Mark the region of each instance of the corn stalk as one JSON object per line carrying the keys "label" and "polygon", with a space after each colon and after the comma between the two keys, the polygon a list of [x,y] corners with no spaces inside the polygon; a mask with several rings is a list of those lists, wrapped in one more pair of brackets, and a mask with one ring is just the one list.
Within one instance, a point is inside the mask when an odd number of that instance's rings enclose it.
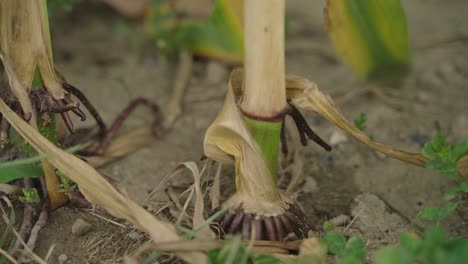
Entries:
{"label": "corn stalk", "polygon": [[[37,72],[36,80],[46,91],[44,100],[59,107],[67,102],[67,92],[63,89],[64,82],[56,73],[53,61],[46,1],[42,0],[1,0],[0,5],[0,47],[2,59],[8,81],[8,87],[2,87],[2,96],[13,105],[17,102],[19,106],[16,110],[21,113],[31,126],[36,129],[41,110],[32,102],[31,97],[33,90],[33,81]],[[65,194],[56,192],[60,182],[53,168],[49,162],[41,161],[45,175],[47,191],[52,208],[56,208],[65,202],[67,198]],[[70,120],[66,112],[61,112],[63,116],[70,124]]]}
{"label": "corn stalk", "polygon": [[[284,20],[285,4],[284,0],[257,0],[244,2],[244,24],[245,76],[239,78],[239,71],[235,71],[231,76],[228,93],[224,105],[216,119],[206,132],[204,147],[207,156],[225,163],[234,163],[235,167],[236,193],[221,206],[229,211],[217,221],[226,233],[241,233],[244,239],[256,239],[281,240],[293,231],[298,237],[305,237],[313,227],[304,213],[294,205],[294,197],[280,191],[277,186],[278,162],[278,154],[284,116],[289,109],[286,97],[284,54]],[[242,87],[241,91],[236,89]]]}

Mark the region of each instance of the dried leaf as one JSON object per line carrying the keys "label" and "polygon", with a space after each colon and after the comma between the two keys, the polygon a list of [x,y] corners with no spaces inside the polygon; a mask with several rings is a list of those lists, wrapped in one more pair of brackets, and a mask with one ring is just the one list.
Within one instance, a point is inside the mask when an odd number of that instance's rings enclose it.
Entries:
{"label": "dried leaf", "polygon": [[[195,201],[193,220],[193,229],[194,229],[202,225],[205,221],[203,216],[204,210],[204,205],[203,194],[201,188],[201,174],[198,169],[197,165],[193,162],[185,162],[179,164],[172,172],[168,174],[167,178],[171,178],[179,174],[185,170],[188,169],[191,173],[194,179],[194,185],[196,198]],[[208,225],[198,232],[199,236],[207,238],[214,237],[214,235],[210,229]]]}
{"label": "dried leaf", "polygon": [[257,214],[270,215],[274,215],[282,213],[286,197],[277,191],[275,179],[271,176],[266,164],[262,157],[261,151],[249,132],[242,115],[237,105],[238,97],[236,99],[234,86],[238,80],[232,77],[237,77],[233,72],[229,84],[229,89],[223,107],[214,121],[208,129],[205,135],[204,144],[205,156],[226,164],[235,164],[236,176],[236,185],[237,193],[223,205],[227,208],[234,209],[238,207],[242,204],[242,208],[247,212],[254,212]]}
{"label": "dried leaf", "polygon": [[[52,53],[46,4],[46,0],[29,1],[31,0],[2,0],[0,3],[0,49],[5,60],[7,60],[12,72],[14,72],[22,87],[30,91],[35,71],[38,67],[45,87],[55,99],[64,99],[65,92],[62,87],[62,82],[56,74],[54,64],[52,60]],[[20,99],[13,88],[16,97]]]}
{"label": "dried leaf", "polygon": [[[108,182],[92,167],[82,160],[60,149],[46,139],[19,117],[1,99],[0,104],[0,111],[18,133],[42,155],[48,155],[48,161],[79,185],[82,194],[92,203],[103,207],[115,217],[124,218],[139,228],[147,232],[156,243],[166,241],[173,241],[181,239],[170,224],[158,220],[152,215],[139,206],[133,201],[118,191]],[[192,252],[194,253],[181,253],[176,255],[190,263],[206,263],[207,259],[204,254]]]}
{"label": "dried leaf", "polygon": [[[413,153],[384,144],[372,140],[365,134],[350,123],[336,106],[329,96],[321,92],[315,84],[307,80],[297,76],[289,75],[287,78],[287,86],[288,92],[295,105],[303,109],[316,111],[332,123],[336,125],[362,143],[388,156],[418,166],[424,167],[426,162],[430,159],[419,153]],[[300,93],[298,88],[303,89]]]}
{"label": "dried leaf", "polygon": [[148,123],[132,130],[120,136],[113,140],[103,155],[89,156],[85,157],[86,161],[93,167],[98,167],[103,166],[136,150],[147,145],[152,142],[156,139],[154,131],[154,126],[152,123]]}

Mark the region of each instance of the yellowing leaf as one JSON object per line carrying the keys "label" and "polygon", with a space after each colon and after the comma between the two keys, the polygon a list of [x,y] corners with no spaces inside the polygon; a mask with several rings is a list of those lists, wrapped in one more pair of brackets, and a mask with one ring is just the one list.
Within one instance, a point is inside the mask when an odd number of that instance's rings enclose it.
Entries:
{"label": "yellowing leaf", "polygon": [[152,7],[148,13],[146,19],[146,26],[147,32],[159,41],[165,42],[163,45],[170,50],[173,49],[186,49],[197,55],[214,58],[232,63],[240,63],[243,59],[243,1],[235,0],[216,0],[214,9],[207,21],[194,21],[186,19],[176,23],[174,10],[170,10],[164,5]]}
{"label": "yellowing leaf", "polygon": [[400,0],[327,0],[326,13],[325,11],[328,33],[331,40],[339,56],[359,75],[364,78],[378,77],[384,71],[393,70],[404,71],[409,63],[410,59],[406,18]]}

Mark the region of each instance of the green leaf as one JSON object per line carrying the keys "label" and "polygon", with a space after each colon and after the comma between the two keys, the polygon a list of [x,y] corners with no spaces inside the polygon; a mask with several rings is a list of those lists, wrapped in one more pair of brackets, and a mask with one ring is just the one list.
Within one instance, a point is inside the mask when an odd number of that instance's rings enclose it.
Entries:
{"label": "green leaf", "polygon": [[412,233],[405,233],[401,235],[400,236],[400,247],[404,249],[408,252],[413,256],[417,256],[420,252],[423,245],[423,243],[419,237],[416,234]]}
{"label": "green leaf", "polygon": [[425,247],[428,249],[432,250],[440,246],[444,243],[445,239],[445,234],[443,230],[439,227],[434,227],[434,228],[427,230],[425,234]]}
{"label": "green leaf", "polygon": [[147,30],[152,37],[155,38],[159,48],[165,48],[169,50],[186,49],[195,54],[237,63],[242,62],[244,53],[243,44],[243,17],[242,13],[243,9],[243,1],[233,0],[216,0],[214,4],[214,8],[212,13],[207,21],[180,21],[175,24],[172,18],[165,10],[157,9],[158,5],[167,5],[167,3],[159,3],[152,6],[146,24]]}
{"label": "green leaf", "polygon": [[380,249],[376,254],[375,259],[375,263],[378,264],[411,264],[415,263],[413,258],[404,251],[399,248],[385,247],[387,248]]}
{"label": "green leaf", "polygon": [[340,264],[361,264],[363,260],[361,260],[353,256],[348,256],[341,258],[335,263]]}
{"label": "green leaf", "polygon": [[0,167],[0,183],[5,183],[10,182],[14,180],[26,177],[37,178],[42,176],[43,175],[43,171],[41,166],[37,165],[23,165],[21,166]]}
{"label": "green leaf", "polygon": [[443,220],[449,216],[452,212],[458,205],[458,202],[454,202],[456,203],[451,203],[446,206],[440,208],[435,206],[426,206],[423,210],[421,214],[420,218],[425,221],[434,221],[438,222]]}
{"label": "green leaf", "polygon": [[334,227],[333,224],[327,221],[325,223],[324,221],[323,228],[325,232],[329,232],[332,231],[333,227]]}
{"label": "green leaf", "polygon": [[438,150],[436,149],[434,141],[430,141],[425,143],[423,149],[422,148],[423,154],[432,159],[437,158],[438,155],[437,154]]}
{"label": "green leaf", "polygon": [[401,69],[410,63],[410,56],[406,18],[403,8],[399,0],[328,0],[325,14],[326,18],[328,33],[337,52],[344,61],[347,64],[359,75],[364,78],[369,79],[374,75],[390,69]]}
{"label": "green leaf", "polygon": [[28,188],[22,188],[23,196],[18,197],[19,200],[24,203],[33,203],[37,204],[40,202],[40,198],[38,192],[36,188],[32,188],[26,189]]}
{"label": "green leaf", "polygon": [[465,155],[468,154],[468,140],[464,140],[459,142],[453,147],[452,154],[452,159],[455,163]]}
{"label": "green leaf", "polygon": [[354,124],[359,130],[364,131],[366,127],[365,126],[366,120],[367,122],[367,117],[365,113],[360,113],[360,115],[354,119]]}
{"label": "green leaf", "polygon": [[281,261],[273,256],[272,255],[262,254],[263,255],[258,255],[254,257],[253,262],[253,264],[282,264],[285,262]]}
{"label": "green leaf", "polygon": [[323,240],[327,246],[328,250],[329,253],[334,255],[338,255],[338,256],[342,254],[346,246],[346,241],[345,236],[341,234],[336,232],[329,232],[324,235]]}
{"label": "green leaf", "polygon": [[[364,261],[366,256],[366,250],[364,242],[359,238],[353,236],[347,241],[343,256],[344,255],[350,257],[359,261]],[[353,262],[345,262],[348,263],[355,263]]]}
{"label": "green leaf", "polygon": [[451,200],[456,198],[461,194],[462,190],[461,191],[460,187],[455,187],[446,191],[443,195],[443,199],[446,200]]}
{"label": "green leaf", "polygon": [[462,183],[461,183],[459,187],[461,191],[466,192],[468,192],[468,182],[464,182]]}

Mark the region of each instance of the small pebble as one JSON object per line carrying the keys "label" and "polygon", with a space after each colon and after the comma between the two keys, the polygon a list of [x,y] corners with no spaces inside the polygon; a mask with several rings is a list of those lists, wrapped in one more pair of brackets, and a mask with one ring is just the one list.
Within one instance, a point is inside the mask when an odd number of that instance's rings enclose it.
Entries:
{"label": "small pebble", "polygon": [[82,219],[80,217],[79,219],[75,221],[75,222],[72,226],[72,234],[78,236],[82,236],[88,233],[92,230],[93,226]]}
{"label": "small pebble", "polygon": [[329,140],[329,144],[332,146],[334,146],[341,143],[347,142],[348,140],[347,136],[342,132],[338,130],[334,130],[331,135]]}
{"label": "small pebble", "polygon": [[316,181],[313,177],[305,177],[305,181],[303,185],[302,190],[305,193],[309,193],[316,192],[318,189],[318,185]]}
{"label": "small pebble", "polygon": [[135,240],[139,240],[144,238],[144,236],[136,231],[132,231],[127,235],[130,239]]}
{"label": "small pebble", "polygon": [[350,216],[346,215],[340,215],[335,217],[328,221],[335,226],[343,226],[351,221],[351,220]]}
{"label": "small pebble", "polygon": [[58,258],[58,260],[59,264],[63,264],[66,263],[66,262],[68,259],[67,255],[63,254],[61,254]]}

